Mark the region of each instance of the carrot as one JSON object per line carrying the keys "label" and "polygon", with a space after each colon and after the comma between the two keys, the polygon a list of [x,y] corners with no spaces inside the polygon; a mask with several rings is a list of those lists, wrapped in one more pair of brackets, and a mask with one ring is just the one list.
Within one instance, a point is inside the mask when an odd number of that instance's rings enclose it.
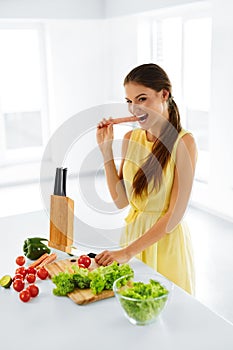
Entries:
{"label": "carrot", "polygon": [[34,268],[40,264],[42,263],[42,261],[46,259],[49,255],[50,254],[46,253],[44,254],[39,258],[31,264],[30,263],[29,267],[34,267]]}
{"label": "carrot", "polygon": [[117,118],[109,120],[107,124],[117,124],[121,123],[130,122],[138,121],[139,119],[138,117],[134,116],[131,116],[127,117]]}
{"label": "carrot", "polygon": [[40,264],[36,266],[36,269],[39,269],[45,266],[45,265],[50,263],[54,261],[55,259],[56,261],[57,255],[54,253],[51,254],[44,259]]}

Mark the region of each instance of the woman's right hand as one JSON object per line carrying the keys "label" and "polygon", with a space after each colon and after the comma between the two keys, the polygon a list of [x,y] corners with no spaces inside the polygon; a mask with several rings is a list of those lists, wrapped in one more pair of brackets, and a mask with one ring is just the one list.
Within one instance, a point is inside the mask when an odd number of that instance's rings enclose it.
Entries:
{"label": "woman's right hand", "polygon": [[110,118],[107,120],[104,118],[99,122],[97,126],[97,133],[96,131],[97,142],[101,151],[104,156],[109,156],[107,155],[112,154],[112,145],[114,136],[113,129],[113,124],[111,124],[111,118]]}

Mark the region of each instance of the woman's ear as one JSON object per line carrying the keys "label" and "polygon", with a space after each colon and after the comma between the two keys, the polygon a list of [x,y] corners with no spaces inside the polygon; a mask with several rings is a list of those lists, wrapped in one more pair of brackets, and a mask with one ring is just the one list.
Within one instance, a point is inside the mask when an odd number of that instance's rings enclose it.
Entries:
{"label": "woman's ear", "polygon": [[162,97],[164,101],[167,101],[169,97],[169,91],[165,89],[163,89],[162,92]]}

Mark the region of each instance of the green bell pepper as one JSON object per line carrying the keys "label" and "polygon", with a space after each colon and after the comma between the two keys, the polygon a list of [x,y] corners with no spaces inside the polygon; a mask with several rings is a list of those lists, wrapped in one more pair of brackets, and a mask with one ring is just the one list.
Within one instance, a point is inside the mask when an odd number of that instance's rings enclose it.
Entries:
{"label": "green bell pepper", "polygon": [[51,250],[49,249],[47,245],[42,242],[44,241],[48,241],[47,239],[38,237],[33,237],[35,238],[27,238],[24,242],[23,248],[24,254],[27,258],[31,260],[35,260],[37,259],[44,254],[47,253],[49,254]]}

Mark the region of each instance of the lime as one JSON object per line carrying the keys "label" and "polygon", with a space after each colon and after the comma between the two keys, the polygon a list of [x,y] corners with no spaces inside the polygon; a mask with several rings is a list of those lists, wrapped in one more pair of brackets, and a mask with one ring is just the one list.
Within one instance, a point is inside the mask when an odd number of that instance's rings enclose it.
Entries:
{"label": "lime", "polygon": [[0,285],[5,288],[9,288],[10,287],[12,283],[12,279],[11,276],[7,275],[3,276],[0,280]]}

